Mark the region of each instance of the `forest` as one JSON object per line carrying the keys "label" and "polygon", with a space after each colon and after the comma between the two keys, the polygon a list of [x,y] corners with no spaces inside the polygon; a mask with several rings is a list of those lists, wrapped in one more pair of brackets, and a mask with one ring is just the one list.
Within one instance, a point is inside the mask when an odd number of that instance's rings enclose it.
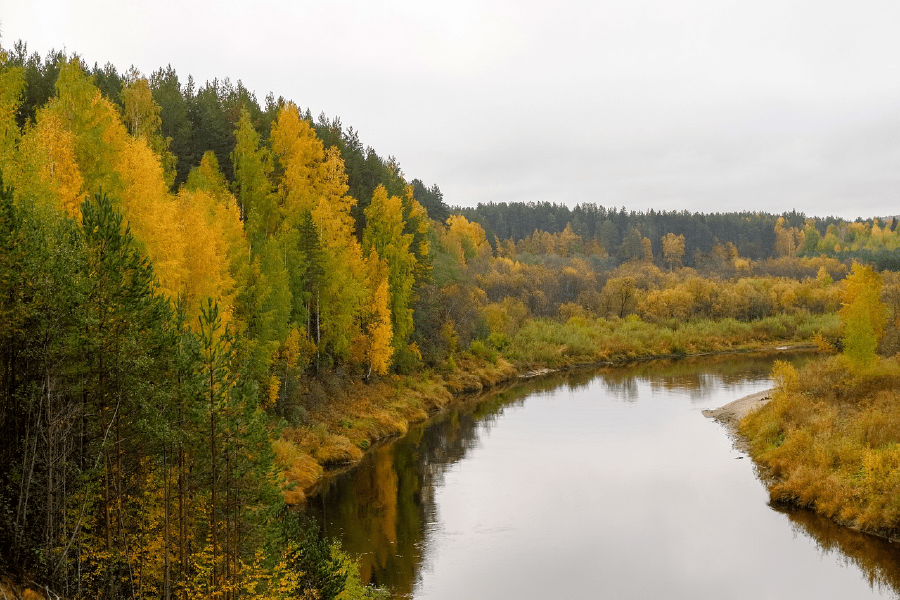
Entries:
{"label": "forest", "polygon": [[383,158],[338,118],[319,117],[270,92],[263,105],[238,81],[182,82],[171,65],[146,75],[86,64],[77,56],[54,51],[42,58],[21,42],[0,50],[0,414],[5,442],[0,449],[0,568],[67,598],[344,598],[377,597],[382,591],[360,585],[352,557],[316,532],[294,508],[328,467],[354,462],[376,440],[397,433],[451,401],[454,393],[485,387],[528,371],[655,356],[673,356],[796,342],[840,350],[848,341],[839,312],[854,296],[854,265],[869,264],[879,273],[879,298],[885,316],[875,347],[886,357],[900,352],[900,287],[897,220],[889,216],[853,222],[798,214],[629,212],[590,204],[493,204],[450,209],[437,185],[406,179],[395,157]]}

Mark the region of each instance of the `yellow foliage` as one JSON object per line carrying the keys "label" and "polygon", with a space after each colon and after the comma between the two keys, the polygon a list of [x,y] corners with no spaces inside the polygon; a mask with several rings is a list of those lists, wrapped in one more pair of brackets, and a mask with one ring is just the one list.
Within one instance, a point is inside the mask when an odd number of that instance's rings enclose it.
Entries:
{"label": "yellow foliage", "polygon": [[459,340],[454,326],[454,322],[451,319],[450,321],[446,321],[442,324],[440,334],[442,340],[451,353],[456,351],[458,348]]}
{"label": "yellow foliage", "polygon": [[787,393],[795,390],[798,382],[798,374],[796,369],[789,363],[782,361],[775,361],[772,372],[772,377],[776,384],[779,391]]}
{"label": "yellow foliage", "polygon": [[673,268],[681,265],[681,262],[685,252],[685,238],[683,234],[677,236],[673,233],[669,233],[661,238],[664,260]]}
{"label": "yellow foliage", "polygon": [[142,139],[128,138],[120,147],[117,154],[116,168],[123,189],[120,194],[124,216],[138,240],[145,244],[147,253],[152,262],[162,291],[172,299],[177,298],[188,276],[188,271],[184,265],[185,245],[176,205],[172,200],[164,180],[163,171],[158,158]]}
{"label": "yellow foliage", "polygon": [[286,338],[281,345],[277,356],[279,360],[283,362],[286,369],[293,371],[305,369],[308,365],[315,353],[315,345],[312,341],[308,339],[305,329],[298,327],[292,327]]}
{"label": "yellow foliage", "polygon": [[325,203],[329,205],[329,214],[332,218],[337,219],[338,223],[334,230],[349,234],[353,232],[355,224],[351,211],[357,200],[347,195],[349,188],[347,184],[348,178],[345,171],[345,166],[339,150],[335,145],[325,150],[324,161],[321,167],[322,191],[320,204]]}
{"label": "yellow foliage", "polygon": [[276,406],[281,386],[281,382],[278,377],[274,375],[270,375],[269,378],[267,393],[267,403],[265,408]]}
{"label": "yellow foliage", "polygon": [[846,357],[833,357],[805,364],[799,373],[783,363],[777,363],[773,374],[780,384],[772,401],[761,409],[745,417],[740,424],[741,433],[749,438],[752,456],[771,469],[777,480],[769,487],[772,499],[810,507],[819,513],[865,530],[895,535],[900,527],[900,417],[896,382],[900,366],[896,361],[880,361],[877,368],[848,377]]}
{"label": "yellow foliage", "polygon": [[300,342],[301,336],[298,328],[294,326],[289,333],[282,346],[282,358],[289,367],[296,367],[297,365],[300,353]]}
{"label": "yellow foliage", "polygon": [[464,266],[468,263],[479,258],[489,257],[491,252],[484,230],[479,223],[470,222],[461,215],[451,215],[446,222],[447,226],[440,237],[442,247],[453,254],[459,264]]}
{"label": "yellow foliage", "polygon": [[223,324],[227,324],[230,314],[230,293],[234,286],[234,281],[229,271],[228,251],[222,237],[217,230],[218,223],[213,220],[216,213],[213,198],[205,192],[193,192],[182,190],[178,197],[179,229],[183,235],[185,279],[180,292],[189,313],[192,316],[203,299],[212,298],[218,301],[222,310]]}
{"label": "yellow foliage", "polygon": [[22,175],[18,185],[22,186],[22,192],[32,194],[39,197],[39,193],[35,194],[34,186],[40,181],[51,196],[55,206],[68,216],[80,219],[80,205],[84,198],[83,187],[84,183],[75,156],[74,148],[75,138],[56,112],[48,110],[39,110],[35,127],[29,128],[22,140],[20,147]]}
{"label": "yellow foliage", "polygon": [[16,113],[21,95],[25,87],[24,71],[21,67],[13,68],[7,67],[5,52],[0,58],[0,166],[5,176],[9,178],[14,155],[20,137],[20,133],[16,120]]}
{"label": "yellow foliage", "polygon": [[569,321],[572,319],[585,319],[587,316],[587,312],[580,304],[572,302],[568,302],[560,305],[559,314],[560,318],[565,321]]}
{"label": "yellow foliage", "polygon": [[675,319],[684,320],[690,317],[693,311],[694,298],[691,293],[679,286],[660,290],[652,290],[640,302],[638,310],[646,315],[658,320]]}
{"label": "yellow foliage", "polygon": [[141,137],[147,139],[158,130],[162,122],[160,115],[161,108],[154,100],[148,82],[146,78],[136,76],[136,72],[131,72],[127,78],[130,79],[122,91],[124,121],[130,132],[135,137]]}
{"label": "yellow foliage", "polygon": [[46,109],[57,114],[74,137],[75,156],[85,182],[84,187],[90,194],[101,188],[115,198],[119,197],[123,190],[116,167],[118,154],[129,137],[116,108],[108,99],[104,98],[94,85],[91,76],[83,71],[77,58],[62,63],[56,84],[57,97],[49,102]]}
{"label": "yellow foliage", "polygon": [[406,185],[405,198],[408,209],[407,221],[416,224],[416,228],[419,238],[417,252],[418,256],[427,256],[430,252],[430,244],[428,234],[430,227],[430,221],[426,209],[414,197],[412,185]]}
{"label": "yellow foliage", "polygon": [[192,168],[184,185],[188,189],[205,191],[215,198],[219,202],[226,205],[236,203],[228,189],[228,185],[220,170],[218,161],[213,151],[206,151],[202,157],[199,165]]}
{"label": "yellow foliage", "polygon": [[275,121],[272,125],[270,140],[273,153],[281,164],[283,169],[279,192],[282,219],[286,225],[294,225],[303,214],[312,210],[321,192],[322,166],[325,157],[322,143],[316,136],[314,131],[307,121],[301,119],[299,111],[292,101],[281,108]]}
{"label": "yellow foliage", "polygon": [[387,262],[379,258],[376,249],[372,247],[369,258],[370,280],[369,320],[367,330],[369,337],[369,345],[368,361],[371,370],[380,375],[386,374],[390,365],[394,349],[392,345],[393,331],[391,320],[389,287]]}
{"label": "yellow foliage", "polygon": [[875,350],[884,333],[884,328],[887,321],[887,308],[881,300],[882,278],[870,267],[854,262],[851,274],[846,278],[840,313],[844,327],[844,353],[858,365],[870,364],[876,359]]}
{"label": "yellow foliage", "polygon": [[373,306],[375,318],[369,326],[369,332],[372,342],[372,347],[370,363],[375,372],[382,375],[387,373],[393,351],[391,344],[393,335],[390,320],[388,285],[387,279],[385,277],[378,285],[373,296]]}
{"label": "yellow foliage", "polygon": [[832,354],[837,352],[837,348],[828,340],[820,334],[816,334],[813,339],[813,342],[820,352],[828,354]]}

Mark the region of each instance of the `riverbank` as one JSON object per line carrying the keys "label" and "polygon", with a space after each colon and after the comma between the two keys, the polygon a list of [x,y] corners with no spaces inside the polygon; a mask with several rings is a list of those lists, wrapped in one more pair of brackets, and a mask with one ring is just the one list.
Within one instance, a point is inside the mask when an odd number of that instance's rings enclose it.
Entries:
{"label": "riverbank", "polygon": [[308,381],[308,395],[319,398],[309,406],[303,424],[285,427],[280,438],[273,443],[277,463],[284,475],[283,492],[287,504],[303,504],[308,493],[330,470],[347,467],[361,460],[366,450],[383,440],[405,434],[411,425],[421,422],[448,406],[458,396],[475,393],[517,380],[531,371],[500,358],[492,362],[464,354],[456,359],[456,367],[450,374],[429,371],[407,376],[391,375],[369,380]]}
{"label": "riverbank", "polygon": [[808,363],[798,371],[786,363],[777,363],[773,371],[776,387],[762,396],[745,398],[704,414],[722,421],[736,434],[740,445],[767,475],[766,482],[772,504],[808,508],[845,526],[894,540],[900,539],[900,363],[895,359],[882,359],[865,367],[853,366],[844,356],[833,356]]}
{"label": "riverbank", "polygon": [[329,471],[346,467],[360,461],[367,449],[385,439],[405,434],[411,425],[421,422],[445,408],[459,396],[479,392],[518,381],[574,369],[624,365],[640,361],[660,359],[679,359],[722,354],[777,351],[815,348],[808,344],[774,345],[770,342],[761,344],[684,354],[663,353],[625,356],[610,360],[588,360],[578,363],[564,361],[551,365],[508,361],[500,357],[492,361],[469,355],[460,355],[456,361],[456,369],[450,373],[427,372],[412,376],[387,376],[375,381],[349,381],[339,385],[333,384],[318,392],[326,399],[312,406],[306,416],[307,424],[286,427],[274,445],[277,461],[284,474],[284,497],[287,504],[303,504],[307,495]]}

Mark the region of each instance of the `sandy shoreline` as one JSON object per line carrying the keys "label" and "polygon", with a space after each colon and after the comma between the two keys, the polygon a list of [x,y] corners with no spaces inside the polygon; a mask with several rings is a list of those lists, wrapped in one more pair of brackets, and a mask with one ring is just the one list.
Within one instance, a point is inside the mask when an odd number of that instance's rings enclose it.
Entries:
{"label": "sandy shoreline", "polygon": [[703,410],[702,413],[705,417],[712,418],[727,425],[732,429],[736,428],[738,422],[743,416],[767,403],[771,398],[771,394],[772,390],[765,390],[747,396],[734,401],[712,410]]}

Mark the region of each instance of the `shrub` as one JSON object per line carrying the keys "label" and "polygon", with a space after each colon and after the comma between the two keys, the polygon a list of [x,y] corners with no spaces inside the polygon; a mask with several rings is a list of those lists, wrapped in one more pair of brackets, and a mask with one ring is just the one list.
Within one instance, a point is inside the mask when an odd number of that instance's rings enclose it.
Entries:
{"label": "shrub", "polygon": [[769,467],[778,479],[769,489],[773,500],[808,506],[822,514],[870,531],[896,534],[900,529],[900,423],[900,362],[884,359],[867,369],[852,368],[855,363],[843,356],[833,356],[808,363],[799,372],[784,363],[776,362],[772,375],[778,385],[769,404],[741,420],[739,431],[749,439],[752,458]]}

